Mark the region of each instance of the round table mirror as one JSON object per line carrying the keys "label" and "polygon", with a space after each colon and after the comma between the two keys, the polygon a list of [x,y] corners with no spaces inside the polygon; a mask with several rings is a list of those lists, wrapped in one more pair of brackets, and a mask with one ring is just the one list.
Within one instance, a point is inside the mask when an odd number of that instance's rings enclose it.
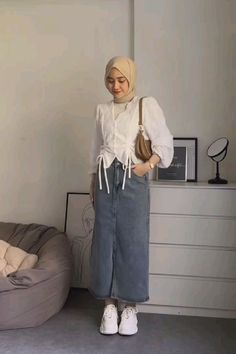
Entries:
{"label": "round table mirror", "polygon": [[216,140],[208,147],[207,151],[207,155],[215,162],[216,162],[216,177],[212,179],[208,180],[208,183],[215,184],[224,184],[228,183],[228,181],[224,179],[221,178],[219,172],[219,162],[221,162],[226,156],[229,143],[228,139],[224,137],[223,137]]}

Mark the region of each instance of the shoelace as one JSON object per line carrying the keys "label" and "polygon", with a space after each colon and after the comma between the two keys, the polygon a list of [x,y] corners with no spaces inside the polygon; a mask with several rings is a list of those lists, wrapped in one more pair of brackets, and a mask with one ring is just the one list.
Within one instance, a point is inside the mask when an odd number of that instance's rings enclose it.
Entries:
{"label": "shoelace", "polygon": [[137,310],[136,307],[134,307],[128,306],[130,307],[125,307],[125,308],[122,313],[122,317],[125,317],[127,319],[131,316],[129,315],[137,314]]}
{"label": "shoelace", "polygon": [[115,315],[116,311],[116,307],[114,306],[109,306],[109,305],[105,307],[104,313],[104,317],[106,317],[111,318],[114,313]]}

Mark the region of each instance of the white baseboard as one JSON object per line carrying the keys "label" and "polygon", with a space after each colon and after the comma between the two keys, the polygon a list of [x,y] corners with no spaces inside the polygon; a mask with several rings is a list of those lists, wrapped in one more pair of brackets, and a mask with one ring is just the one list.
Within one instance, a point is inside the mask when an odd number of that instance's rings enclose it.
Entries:
{"label": "white baseboard", "polygon": [[195,316],[206,317],[230,318],[236,318],[236,309],[235,311],[231,310],[211,309],[203,308],[195,308],[181,307],[171,306],[151,305],[145,304],[142,304],[138,305],[139,312],[146,313],[155,313],[173,315]]}

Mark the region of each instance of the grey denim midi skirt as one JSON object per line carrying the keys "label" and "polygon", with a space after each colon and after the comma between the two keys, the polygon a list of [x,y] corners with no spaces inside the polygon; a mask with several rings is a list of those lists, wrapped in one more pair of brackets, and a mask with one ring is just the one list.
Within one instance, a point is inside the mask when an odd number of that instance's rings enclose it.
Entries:
{"label": "grey denim midi skirt", "polygon": [[125,188],[122,189],[124,170],[121,164],[116,158],[107,170],[107,177],[111,193],[107,193],[103,171],[102,174],[102,181],[103,187],[100,191],[98,184],[96,182],[95,200],[95,220],[91,251],[90,266],[90,283],[89,290],[96,298],[101,299],[111,298],[129,302],[146,302],[149,298],[148,280],[149,260],[149,214],[150,202],[148,173],[141,178],[131,171],[131,178],[127,178],[125,184]]}

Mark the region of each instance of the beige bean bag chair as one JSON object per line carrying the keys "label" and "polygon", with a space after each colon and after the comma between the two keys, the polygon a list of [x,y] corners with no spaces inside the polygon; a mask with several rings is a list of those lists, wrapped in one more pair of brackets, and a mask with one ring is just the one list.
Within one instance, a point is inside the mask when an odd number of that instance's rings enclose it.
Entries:
{"label": "beige bean bag chair", "polygon": [[7,329],[31,327],[38,326],[55,314],[62,308],[67,298],[70,287],[72,271],[72,257],[69,242],[65,234],[59,231],[54,227],[49,227],[44,225],[32,224],[26,225],[0,222],[0,330]]}

